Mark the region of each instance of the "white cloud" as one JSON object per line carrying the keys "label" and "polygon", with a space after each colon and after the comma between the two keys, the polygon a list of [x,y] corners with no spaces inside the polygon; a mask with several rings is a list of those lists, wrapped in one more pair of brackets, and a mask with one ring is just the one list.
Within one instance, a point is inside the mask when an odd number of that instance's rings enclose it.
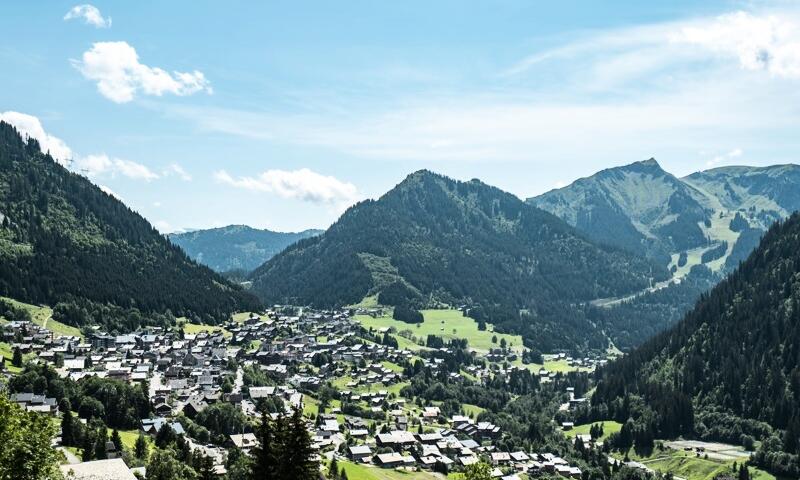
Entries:
{"label": "white cloud", "polygon": [[192,177],[183,167],[176,163],[172,163],[161,172],[164,177],[175,176],[179,177],[182,181],[191,181]]}
{"label": "white cloud", "polygon": [[723,154],[715,156],[706,162],[706,168],[712,168],[718,166],[731,160],[742,156],[743,150],[739,148],[735,148],[735,149]]}
{"label": "white cloud", "polygon": [[37,139],[43,152],[49,152],[52,157],[62,165],[67,165],[73,154],[72,151],[63,140],[49,134],[45,131],[41,122],[38,118],[34,116],[13,111],[8,111],[4,112],[0,112],[0,121],[4,121],[14,126],[20,132],[22,136]]}
{"label": "white cloud", "polygon": [[114,197],[121,201],[124,201],[122,197],[115,192],[109,187],[105,185],[98,185],[98,186],[101,190],[109,195]]}
{"label": "white cloud", "polygon": [[756,15],[740,11],[720,16],[711,21],[705,21],[682,28],[680,33],[672,36],[672,41],[700,46],[720,55],[737,58],[741,67],[746,70],[757,71],[763,70],[775,76],[796,79],[800,78],[800,23],[790,15]]}
{"label": "white cloud", "polygon": [[84,23],[99,28],[110,28],[112,24],[112,17],[104,18],[98,8],[89,4],[73,6],[64,17],[65,21],[76,19],[83,19]]}
{"label": "white cloud", "polygon": [[109,175],[113,178],[119,175],[132,179],[137,180],[151,181],[159,178],[159,175],[154,172],[144,165],[133,161],[117,158],[112,158],[105,154],[95,154],[82,157],[74,161],[73,165],[73,169],[84,174],[89,177],[100,177],[105,175]]}
{"label": "white cloud", "polygon": [[161,234],[166,234],[174,232],[175,230],[171,224],[166,221],[162,220],[158,220],[151,223]]}
{"label": "white cloud", "polygon": [[[302,148],[325,149],[371,161],[402,162],[409,169],[427,167],[470,178],[487,165],[521,162],[543,174],[520,175],[505,181],[504,187],[514,191],[545,191],[557,182],[591,174],[599,169],[655,156],[678,175],[691,173],[715,156],[738,146],[755,164],[796,161],[796,129],[800,119],[800,90],[795,79],[763,69],[755,71],[743,68],[738,57],[685,39],[686,29],[712,29],[720,20],[716,16],[626,28],[576,33],[552,50],[533,53],[502,72],[486,75],[479,81],[445,90],[435,88],[403,94],[387,93],[385,102],[340,91],[289,112],[224,109],[161,103],[152,107],[195,123],[200,129]],[[787,25],[800,25],[798,11],[751,14],[754,18],[778,18]],[[769,45],[791,44],[794,32]],[[711,154],[697,154],[702,148]]]}
{"label": "white cloud", "polygon": [[341,181],[331,176],[325,176],[305,168],[297,170],[292,171],[280,170],[268,170],[254,177],[233,177],[224,170],[217,171],[213,176],[217,181],[240,189],[258,192],[272,193],[285,198],[296,199],[316,203],[338,205],[355,202],[359,193],[353,184]]}
{"label": "white cloud", "polygon": [[105,97],[117,103],[124,103],[132,101],[138,93],[159,96],[166,94],[185,96],[204,91],[210,94],[213,90],[202,72],[196,70],[192,72],[175,72],[171,74],[161,68],[148,66],[140,62],[136,50],[123,40],[117,42],[102,42],[94,43],[91,49],[83,53],[81,61],[73,60],[73,65],[88,79],[95,81],[99,92]]}

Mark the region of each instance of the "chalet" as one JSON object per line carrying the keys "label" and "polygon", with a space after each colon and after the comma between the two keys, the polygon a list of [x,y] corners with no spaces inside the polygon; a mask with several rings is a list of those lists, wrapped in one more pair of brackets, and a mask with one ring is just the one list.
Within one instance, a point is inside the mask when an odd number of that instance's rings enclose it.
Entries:
{"label": "chalet", "polygon": [[48,398],[43,395],[38,395],[30,393],[19,393],[11,396],[10,400],[25,409],[26,411],[44,413],[54,415],[58,413],[58,404],[55,398]]}
{"label": "chalet", "polygon": [[136,480],[137,478],[127,466],[121,458],[112,459],[99,460],[74,464],[61,465],[60,468],[63,475],[67,478],[75,480]]}
{"label": "chalet", "polygon": [[357,462],[367,460],[372,456],[372,452],[369,446],[365,445],[356,445],[348,448],[348,455],[350,459]]}
{"label": "chalet", "polygon": [[244,434],[235,434],[229,436],[230,440],[233,445],[241,450],[246,453],[249,453],[251,449],[258,445],[258,441],[256,436],[252,433],[246,433]]}
{"label": "chalet", "polygon": [[377,463],[381,466],[387,468],[394,468],[406,465],[413,465],[415,462],[414,458],[410,456],[405,456],[395,452],[392,453],[380,454],[377,455]]}

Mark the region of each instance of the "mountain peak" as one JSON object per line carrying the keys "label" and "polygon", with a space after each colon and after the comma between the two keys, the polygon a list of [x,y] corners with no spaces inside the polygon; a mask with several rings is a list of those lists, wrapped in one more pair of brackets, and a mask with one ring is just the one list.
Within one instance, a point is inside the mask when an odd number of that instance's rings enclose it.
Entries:
{"label": "mountain peak", "polygon": [[618,168],[626,170],[647,171],[655,171],[662,172],[664,171],[656,159],[651,157],[651,158],[645,160],[639,161]]}

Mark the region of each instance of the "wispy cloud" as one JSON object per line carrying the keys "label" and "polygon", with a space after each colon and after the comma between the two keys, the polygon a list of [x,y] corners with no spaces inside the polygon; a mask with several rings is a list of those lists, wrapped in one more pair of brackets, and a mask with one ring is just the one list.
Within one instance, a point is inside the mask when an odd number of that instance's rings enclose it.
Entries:
{"label": "wispy cloud", "polygon": [[141,63],[134,47],[123,41],[116,42],[98,42],[93,44],[92,48],[83,53],[81,60],[72,60],[73,65],[88,79],[96,82],[98,90],[103,96],[116,103],[126,103],[131,101],[139,94],[159,96],[166,94],[185,96],[200,92],[213,93],[210,83],[200,71],[170,73],[158,67],[152,67]]}
{"label": "wispy cloud", "polygon": [[112,20],[111,17],[104,18],[99,9],[92,5],[88,4],[73,6],[64,17],[65,21],[76,19],[82,19],[86,24],[91,25],[97,28],[110,28],[112,24]]}
{"label": "wispy cloud", "polygon": [[120,175],[135,180],[151,181],[159,178],[159,175],[143,164],[129,160],[117,158],[112,158],[105,154],[94,154],[76,159],[73,164],[74,169],[90,177],[97,177],[106,176],[115,177]]}
{"label": "wispy cloud", "polygon": [[176,163],[173,163],[166,167],[162,172],[162,176],[167,177],[176,176],[182,180],[187,182],[192,180],[192,176],[180,165]]}
{"label": "wispy cloud", "polygon": [[357,188],[351,183],[342,181],[332,176],[323,175],[306,168],[291,171],[281,170],[268,170],[255,176],[247,176],[233,177],[224,170],[217,171],[213,176],[218,182],[238,188],[255,192],[271,193],[285,198],[294,199],[315,203],[321,203],[335,205],[348,204],[354,202],[358,196]]}
{"label": "wispy cloud", "polygon": [[[397,161],[452,162],[536,161],[585,158],[629,160],[675,152],[722,151],[733,137],[748,152],[768,134],[776,141],[794,129],[800,117],[793,106],[800,98],[793,72],[795,44],[800,24],[796,12],[774,12],[767,14],[741,13],[586,33],[551,50],[535,52],[496,74],[494,85],[442,94],[440,90],[414,92],[413,97],[395,98],[384,103],[341,97],[342,108],[307,108],[302,112],[264,112],[176,105],[164,106],[166,113],[192,120],[203,130],[219,132],[275,143],[327,148],[362,158]],[[536,82],[543,74],[553,81]]]}

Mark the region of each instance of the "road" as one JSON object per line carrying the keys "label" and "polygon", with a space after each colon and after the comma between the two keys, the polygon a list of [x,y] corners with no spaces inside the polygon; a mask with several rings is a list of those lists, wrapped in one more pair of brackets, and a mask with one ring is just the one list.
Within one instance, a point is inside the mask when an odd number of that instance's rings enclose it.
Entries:
{"label": "road", "polygon": [[64,447],[57,447],[57,449],[63,453],[66,459],[68,464],[76,464],[81,463],[81,460],[77,457],[74,454]]}
{"label": "road", "polygon": [[239,366],[236,373],[233,389],[232,388],[232,393],[241,393],[243,385],[243,370],[241,366]]}

